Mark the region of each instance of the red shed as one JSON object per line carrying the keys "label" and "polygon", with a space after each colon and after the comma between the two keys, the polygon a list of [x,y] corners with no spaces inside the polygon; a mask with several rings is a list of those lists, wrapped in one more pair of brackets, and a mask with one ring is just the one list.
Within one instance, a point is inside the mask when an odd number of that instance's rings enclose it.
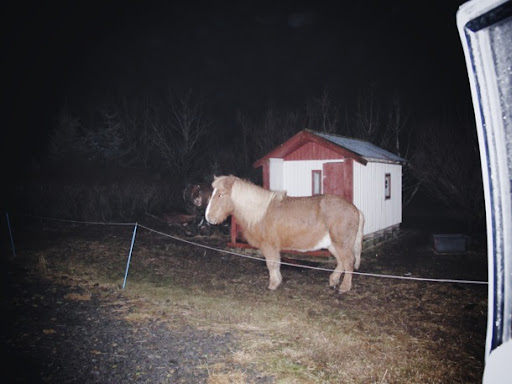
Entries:
{"label": "red shed", "polygon": [[[289,196],[308,196],[327,193],[339,195],[354,203],[365,214],[365,235],[374,235],[397,228],[402,220],[402,166],[404,159],[366,141],[304,129],[255,162],[254,167],[262,167],[264,188],[277,191],[286,191]],[[236,240],[236,223],[232,222],[232,245],[239,245]]]}

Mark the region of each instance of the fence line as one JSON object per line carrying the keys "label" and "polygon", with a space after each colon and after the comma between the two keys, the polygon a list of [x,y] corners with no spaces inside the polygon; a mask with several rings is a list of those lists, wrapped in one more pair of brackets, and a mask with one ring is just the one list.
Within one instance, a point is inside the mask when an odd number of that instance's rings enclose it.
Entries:
{"label": "fence line", "polygon": [[126,286],[127,278],[130,264],[133,250],[134,245],[137,231],[138,224],[136,223],[135,223],[131,244],[126,267],[125,272],[124,279],[122,287],[123,291],[124,290]]}
{"label": "fence line", "polygon": [[[487,285],[487,281],[470,280],[448,279],[423,278],[419,277],[379,274],[353,271],[354,272],[344,272],[357,275],[381,278],[408,280],[430,282],[453,283]],[[140,227],[163,236],[195,246],[214,251],[222,253],[229,254],[244,258],[265,262],[264,258],[248,255],[241,254],[236,252],[217,248],[180,238],[139,224]],[[281,262],[274,262],[284,265],[300,268],[329,272],[333,272],[333,269],[291,263]]]}
{"label": "fence line", "polygon": [[87,221],[83,221],[64,219],[54,218],[42,216],[32,215],[24,215],[22,216],[35,218],[44,220],[53,221],[72,223],[82,224],[95,225],[103,225],[108,226],[106,225],[117,226],[133,226],[138,224],[135,221],[134,223],[126,222],[120,223],[122,222],[107,222]]}
{"label": "fence line", "polygon": [[[170,238],[174,240],[194,246],[220,253],[228,254],[248,259],[256,260],[262,262],[267,262],[264,258],[244,254],[199,243],[156,230],[138,223],[101,222],[91,222],[53,218],[40,216],[28,216],[51,221],[56,221],[82,224],[97,225],[130,226],[134,226],[134,228],[125,274],[123,285],[123,290],[125,287],[129,268],[135,240],[137,229],[139,227],[162,236]],[[458,279],[442,279],[395,275],[360,272],[352,271],[354,272],[344,272],[356,275],[379,278],[383,278],[401,280],[446,283],[470,284],[479,285],[486,285],[489,283],[485,281]],[[275,262],[292,267],[307,269],[330,272],[334,272],[334,269],[310,266],[306,265],[283,262]]]}
{"label": "fence line", "polygon": [[11,249],[12,251],[14,259],[16,257],[16,253],[15,249],[14,240],[12,232],[10,218],[9,219],[9,215],[6,211],[6,218],[8,229],[10,240]]}

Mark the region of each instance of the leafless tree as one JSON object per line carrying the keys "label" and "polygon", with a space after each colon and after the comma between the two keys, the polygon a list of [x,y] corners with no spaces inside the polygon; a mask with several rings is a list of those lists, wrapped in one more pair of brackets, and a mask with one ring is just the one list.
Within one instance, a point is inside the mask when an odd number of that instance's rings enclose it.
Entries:
{"label": "leafless tree", "polygon": [[279,110],[270,106],[265,112],[261,119],[252,119],[247,115],[239,111],[237,115],[237,122],[240,128],[241,136],[241,144],[244,159],[247,165],[258,158],[264,155],[289,138],[299,131],[306,127],[306,116],[295,111]]}
{"label": "leafless tree", "polygon": [[394,94],[389,103],[387,120],[386,131],[381,140],[383,147],[386,148],[399,156],[408,157],[409,144],[409,140],[403,140],[403,136],[409,117],[403,108],[403,106],[398,94]]}
{"label": "leafless tree", "polygon": [[91,123],[84,131],[84,137],[87,149],[88,160],[92,160],[110,164],[118,163],[122,157],[124,149],[123,147],[124,141],[121,132],[121,125],[119,112],[113,109],[103,108],[98,114],[98,120]]}
{"label": "leafless tree", "polygon": [[120,126],[121,134],[124,139],[123,147],[124,153],[122,160],[122,165],[132,167],[149,168],[153,166],[154,152],[152,149],[152,137],[153,127],[158,124],[160,117],[159,113],[151,101],[147,99],[131,100],[124,99],[120,102],[118,107],[120,119]]}
{"label": "leafless tree", "polygon": [[421,186],[421,181],[415,176],[411,166],[412,138],[415,128],[413,124],[409,124],[409,114],[403,109],[403,104],[399,96],[395,93],[388,104],[386,129],[381,135],[380,140],[382,147],[405,159],[406,163],[403,164],[402,178],[403,206],[407,206],[414,199]]}
{"label": "leafless tree", "polygon": [[168,113],[165,118],[154,121],[152,125],[152,137],[151,141],[161,157],[165,162],[165,168],[174,174],[182,176],[187,176],[194,167],[194,163],[200,162],[203,158],[204,152],[202,149],[203,140],[206,134],[209,123],[204,113],[202,102],[195,100],[191,91],[178,96],[170,94],[168,102]]}
{"label": "leafless tree", "polygon": [[305,111],[278,109],[272,106],[268,107],[260,119],[250,118],[247,114],[240,111],[237,112],[237,122],[240,129],[240,137],[243,161],[246,166],[250,168],[250,163],[273,149],[278,145],[285,141],[298,132],[306,128],[331,133],[337,132],[339,122],[339,107],[333,103],[326,89],[321,96],[312,100],[307,103]]}
{"label": "leafless tree", "polygon": [[368,89],[359,91],[357,98],[356,127],[357,136],[362,139],[372,142],[376,145],[381,146],[380,138],[383,128],[381,117],[381,105],[379,104],[375,95],[375,87],[371,85]]}
{"label": "leafless tree", "polygon": [[67,108],[63,108],[59,113],[56,126],[51,135],[49,141],[49,155],[54,160],[65,160],[69,161],[70,157],[74,157],[84,151],[84,146],[82,132],[82,123],[79,118],[71,113]]}
{"label": "leafless tree", "polygon": [[412,160],[413,172],[424,188],[435,198],[442,202],[451,210],[466,217],[468,223],[475,222],[481,219],[484,213],[483,200],[483,194],[478,144],[475,133],[468,121],[459,121],[451,124],[445,117],[443,119],[426,124],[418,131],[417,142]]}
{"label": "leafless tree", "polygon": [[250,168],[250,157],[251,155],[249,143],[251,137],[251,133],[253,129],[252,123],[248,117],[240,110],[238,109],[236,119],[237,123],[240,129],[241,139],[240,137],[241,143],[241,152],[242,160],[244,168]]}
{"label": "leafless tree", "polygon": [[308,104],[306,109],[307,117],[307,125],[309,128],[327,133],[334,133],[338,131],[339,127],[340,114],[339,113],[339,108],[330,98],[327,89],[324,90],[320,98],[315,98],[310,102]]}
{"label": "leafless tree", "polygon": [[378,99],[376,96],[376,88],[373,86],[359,91],[357,101],[357,109],[355,121],[355,125],[356,129],[353,133],[354,136],[364,139],[399,156],[406,160],[403,166],[403,176],[402,180],[403,192],[403,205],[405,206],[409,204],[418,192],[421,186],[421,181],[416,177],[411,168],[412,138],[414,127],[410,122],[409,116],[403,105],[402,101],[397,93],[393,94],[389,99]]}
{"label": "leafless tree", "polygon": [[110,164],[116,162],[122,157],[123,145],[123,139],[120,127],[121,124],[119,114],[113,110],[103,109],[96,114],[98,118],[84,124],[79,117],[75,116],[68,111],[61,111],[56,129],[52,133],[49,144],[49,151],[52,158],[56,160],[61,160],[70,163],[76,161],[99,161]]}
{"label": "leafless tree", "polygon": [[387,98],[378,98],[376,95],[377,90],[375,86],[359,89],[357,100],[357,110],[355,116],[355,129],[354,136],[369,141],[378,146],[386,149],[402,157],[406,156],[407,139],[402,143],[404,131],[407,125],[408,120],[408,116],[397,93]]}

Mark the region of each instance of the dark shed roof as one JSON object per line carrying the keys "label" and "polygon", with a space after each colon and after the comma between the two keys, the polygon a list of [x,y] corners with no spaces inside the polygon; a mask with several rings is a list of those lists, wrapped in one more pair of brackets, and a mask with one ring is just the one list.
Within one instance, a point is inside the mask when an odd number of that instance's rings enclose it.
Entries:
{"label": "dark shed roof", "polygon": [[258,167],[263,165],[264,161],[270,158],[283,158],[304,145],[309,142],[315,142],[345,156],[353,158],[356,161],[365,165],[368,161],[374,162],[397,163],[404,163],[406,160],[367,141],[309,130],[303,130],[255,162],[253,167]]}
{"label": "dark shed roof", "polygon": [[313,133],[331,142],[359,155],[369,161],[403,163],[407,161],[406,160],[367,141],[329,134],[311,131]]}

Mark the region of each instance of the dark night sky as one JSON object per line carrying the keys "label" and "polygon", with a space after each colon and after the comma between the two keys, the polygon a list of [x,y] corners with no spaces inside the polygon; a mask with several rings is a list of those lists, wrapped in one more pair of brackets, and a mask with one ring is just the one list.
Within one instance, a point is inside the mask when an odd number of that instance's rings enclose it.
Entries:
{"label": "dark night sky", "polygon": [[269,105],[300,107],[309,99],[319,96],[326,86],[339,104],[349,105],[360,89],[370,84],[377,84],[385,96],[396,91],[416,117],[425,118],[456,105],[470,105],[470,95],[463,55],[456,28],[456,12],[462,1],[438,0],[426,2],[395,0],[391,1],[325,2],[232,2],[238,5],[222,5],[215,2],[142,2],[110,1],[14,2],[2,4],[2,59],[3,63],[2,102],[4,127],[3,154],[15,151],[22,157],[41,148],[58,110],[65,104],[77,107],[85,107],[121,97],[163,97],[169,89],[179,90],[191,88],[203,94],[218,127],[233,124],[236,110],[259,111]]}

